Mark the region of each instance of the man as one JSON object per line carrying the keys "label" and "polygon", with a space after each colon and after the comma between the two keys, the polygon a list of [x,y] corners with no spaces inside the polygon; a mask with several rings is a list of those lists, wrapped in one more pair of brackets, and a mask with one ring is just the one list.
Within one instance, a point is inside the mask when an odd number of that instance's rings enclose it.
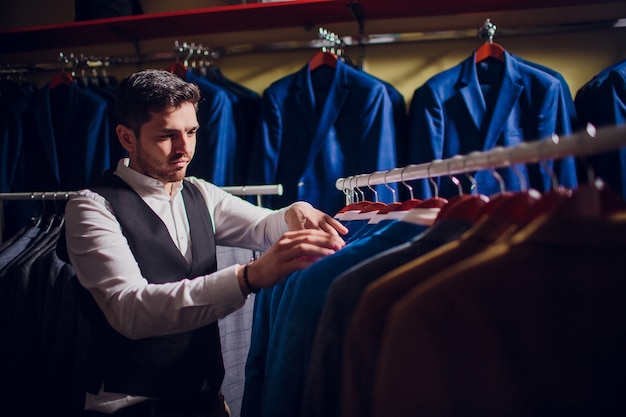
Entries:
{"label": "man", "polygon": [[[284,277],[343,247],[345,243],[339,235],[348,230],[330,216],[303,202],[297,202],[282,210],[274,211],[254,206],[201,179],[185,176],[186,169],[193,156],[198,125],[196,114],[200,93],[197,87],[166,71],[144,70],[125,78],[119,85],[116,104],[117,136],[130,158],[120,161],[114,173],[106,173],[98,184],[88,190],[82,190],[67,203],[65,224],[68,255],[81,284],[87,291],[83,310],[92,325],[92,340],[87,355],[86,377],[87,381],[86,415],[209,417],[228,415],[219,390],[224,372],[216,320],[242,307],[248,294],[277,283]],[[256,261],[216,271],[215,244],[243,247],[264,252]]]}

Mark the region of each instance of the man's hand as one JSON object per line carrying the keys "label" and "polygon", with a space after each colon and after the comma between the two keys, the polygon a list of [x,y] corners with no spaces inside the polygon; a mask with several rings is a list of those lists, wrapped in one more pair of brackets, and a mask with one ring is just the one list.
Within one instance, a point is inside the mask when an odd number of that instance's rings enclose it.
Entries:
{"label": "man's hand", "polygon": [[310,229],[318,229],[337,236],[340,234],[345,235],[349,230],[337,220],[325,213],[315,208],[310,204],[305,202],[296,202],[289,207],[285,214],[285,219],[290,231]]}
{"label": "man's hand", "polygon": [[[342,238],[337,235],[337,231],[330,233],[315,229],[305,229],[285,233],[282,237],[256,260],[248,265],[248,276],[250,285],[255,288],[267,288],[274,285],[293,272],[306,268],[318,259],[332,254],[343,247],[345,243]],[[239,284],[244,294],[249,293],[243,279],[243,266],[238,271]]]}

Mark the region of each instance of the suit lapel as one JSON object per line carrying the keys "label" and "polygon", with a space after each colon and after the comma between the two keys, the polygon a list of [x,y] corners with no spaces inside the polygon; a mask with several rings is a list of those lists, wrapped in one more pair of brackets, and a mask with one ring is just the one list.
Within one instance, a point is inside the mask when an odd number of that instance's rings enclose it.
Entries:
{"label": "suit lapel", "polygon": [[[338,61],[334,72],[334,77],[325,103],[324,103],[322,112],[318,121],[304,168],[307,169],[312,163],[325,142],[328,134],[334,124],[349,93],[348,82],[348,67],[344,64]],[[307,77],[310,97],[313,97],[313,89],[307,64]]]}
{"label": "suit lapel", "polygon": [[304,121],[306,129],[310,136],[310,137],[314,135],[318,121],[318,117],[315,110],[315,106],[309,72],[308,71],[308,64],[299,71],[293,94],[295,100],[302,113],[302,120]]}
{"label": "suit lapel", "polygon": [[487,112],[486,104],[479,85],[474,62],[474,55],[464,61],[462,64],[462,73],[458,85],[459,91],[463,98],[464,102],[477,130],[480,131],[485,116]]}
{"label": "suit lapel", "polygon": [[523,88],[520,78],[519,70],[514,58],[509,54],[505,52],[505,60],[506,70],[501,84],[496,102],[485,137],[485,145],[483,150],[488,150],[493,148],[496,144],[498,138],[505,126]]}
{"label": "suit lapel", "polygon": [[[508,118],[518,99],[523,87],[519,80],[520,76],[517,64],[511,55],[505,52],[505,61],[506,69],[499,90],[494,109],[488,109],[481,90],[476,71],[474,54],[463,62],[462,74],[459,83],[459,91],[476,128],[480,132],[485,132],[483,150],[488,150],[494,147],[500,134],[506,125]],[[490,119],[486,119],[490,113]],[[489,125],[484,126],[485,122]]]}

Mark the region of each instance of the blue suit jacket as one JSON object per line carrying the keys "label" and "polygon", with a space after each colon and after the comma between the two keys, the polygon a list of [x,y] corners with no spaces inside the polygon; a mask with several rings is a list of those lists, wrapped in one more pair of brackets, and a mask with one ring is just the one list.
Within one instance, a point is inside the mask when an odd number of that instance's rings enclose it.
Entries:
{"label": "blue suit jacket", "polygon": [[[571,134],[571,127],[561,83],[553,76],[519,61],[505,51],[505,63],[489,60],[476,64],[474,54],[458,65],[433,77],[415,91],[409,111],[409,157],[411,163],[424,163],[474,151],[490,150],[496,146],[512,146],[527,141],[549,137],[554,133],[561,134]],[[529,166],[519,165],[519,176],[512,167],[499,169],[508,190],[519,190],[521,186],[520,175],[524,176],[529,186],[543,191],[551,187],[550,174],[534,164]],[[557,166],[560,183],[571,188],[577,185],[574,159],[566,158]],[[486,170],[477,172],[478,192],[489,195],[499,192],[500,187],[497,180],[491,172]],[[440,196],[449,197],[458,193],[457,186],[447,179],[437,180]],[[432,190],[428,181],[424,180],[416,198],[427,198],[432,196]],[[460,176],[466,191],[470,189],[470,182]]]}
{"label": "blue suit jacket", "polygon": [[[284,195],[271,197],[264,205],[274,208],[282,207],[297,200],[306,200],[326,213],[335,213],[345,205],[345,196],[334,187],[337,178],[396,167],[396,153],[393,109],[384,85],[371,77],[339,61],[334,69],[324,65],[311,72],[306,64],[302,69],[271,84],[265,91],[262,98],[260,124],[255,141],[251,173],[249,183],[253,184],[278,183],[284,186]],[[391,193],[383,187],[379,187],[379,198],[383,201],[391,201]]]}
{"label": "blue suit jacket", "polygon": [[292,274],[271,291],[263,291],[257,295],[257,303],[250,350],[246,372],[246,391],[243,402],[242,417],[260,416],[291,417],[298,415],[313,342],[315,336],[317,323],[329,289],[334,279],[355,264],[384,251],[412,240],[419,236],[427,227],[395,220],[389,221],[375,232],[354,241],[335,254],[317,262],[305,270]]}
{"label": "blue suit jacket", "polygon": [[236,133],[236,146],[233,166],[228,168],[232,173],[232,185],[243,185],[247,184],[248,173],[251,157],[251,148],[256,127],[258,122],[261,97],[258,93],[225,77],[216,66],[211,66],[206,69],[206,78],[212,83],[224,89],[227,93],[232,105],[234,124],[234,129]]}
{"label": "blue suit jacket", "polygon": [[600,103],[597,96],[600,89],[607,80],[610,73],[614,70],[626,67],[626,58],[604,69],[594,76],[576,92],[574,101],[577,113],[582,126],[587,123],[592,123],[596,125],[604,125],[614,123],[611,117],[611,113],[607,113],[608,108],[605,103]]}
{"label": "blue suit jacket", "polygon": [[205,77],[194,74],[192,70],[187,70],[186,81],[194,83],[201,89],[202,98],[198,106],[198,119],[200,127],[197,134],[196,151],[193,159],[188,168],[188,174],[202,178],[219,186],[234,185],[241,185],[234,183],[234,175],[236,167],[236,134],[232,103],[227,92],[222,88],[209,81]]}
{"label": "blue suit jacket", "polygon": [[[605,69],[598,74],[577,92],[575,102],[581,116],[581,121],[585,123],[591,123],[598,127],[626,124],[626,59]],[[612,188],[626,198],[626,147],[621,149],[590,156],[586,158],[593,170],[595,175],[601,178]]]}
{"label": "blue suit jacket", "polygon": [[[577,130],[581,127],[572,94],[568,84],[566,80],[562,74],[554,69],[532,61],[526,60],[518,56],[514,55],[515,59],[522,63],[540,70],[555,77],[561,83],[563,98],[562,96],[562,101],[565,107],[565,113],[559,111],[559,116],[567,117],[566,122],[557,122],[559,127],[565,129],[570,124],[573,131]],[[561,134],[565,134],[568,132],[560,132]]]}
{"label": "blue suit jacket", "polygon": [[57,189],[74,190],[87,186],[95,179],[100,177],[104,171],[110,167],[109,126],[107,115],[107,103],[93,92],[84,89],[74,83],[68,86],[59,86],[52,89],[44,87],[38,91],[30,105],[23,123],[24,133],[24,146],[20,164],[20,170],[16,176],[16,185],[13,191],[53,190]]}
{"label": "blue suit jacket", "polygon": [[23,129],[22,116],[23,112],[27,109],[29,101],[34,94],[34,87],[22,85],[10,80],[4,80],[0,82],[0,193],[12,192],[19,159],[22,153]]}
{"label": "blue suit jacket", "polygon": [[[22,114],[22,146],[11,192],[23,192],[65,190],[77,190],[86,187],[111,166],[110,153],[110,134],[107,103],[99,96],[74,83],[68,86],[63,85],[50,89],[47,85],[37,91]],[[40,214],[43,206],[41,202],[21,201],[7,202],[5,214],[8,226],[6,231],[9,235],[15,232],[15,227],[22,227],[30,217]]]}
{"label": "blue suit jacket", "polygon": [[341,417],[344,339],[348,331],[354,311],[359,303],[361,295],[367,286],[387,273],[427,253],[456,238],[473,224],[469,220],[459,219],[444,219],[437,222],[414,240],[397,246],[370,257],[345,271],[334,280],[330,286],[320,316],[311,350],[311,356],[302,396],[300,417]]}

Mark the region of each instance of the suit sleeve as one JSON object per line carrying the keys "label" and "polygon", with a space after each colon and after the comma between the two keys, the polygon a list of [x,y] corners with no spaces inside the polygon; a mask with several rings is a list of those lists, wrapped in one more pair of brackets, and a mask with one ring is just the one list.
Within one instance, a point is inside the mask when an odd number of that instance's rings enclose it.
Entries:
{"label": "suit sleeve", "polygon": [[[440,101],[429,86],[427,84],[415,90],[409,111],[408,144],[408,161],[412,164],[428,163],[436,159],[441,159],[443,154],[444,120],[444,110]],[[427,179],[419,180],[419,184],[415,189],[415,197],[419,199],[424,199],[431,198],[433,194],[429,181]]]}

